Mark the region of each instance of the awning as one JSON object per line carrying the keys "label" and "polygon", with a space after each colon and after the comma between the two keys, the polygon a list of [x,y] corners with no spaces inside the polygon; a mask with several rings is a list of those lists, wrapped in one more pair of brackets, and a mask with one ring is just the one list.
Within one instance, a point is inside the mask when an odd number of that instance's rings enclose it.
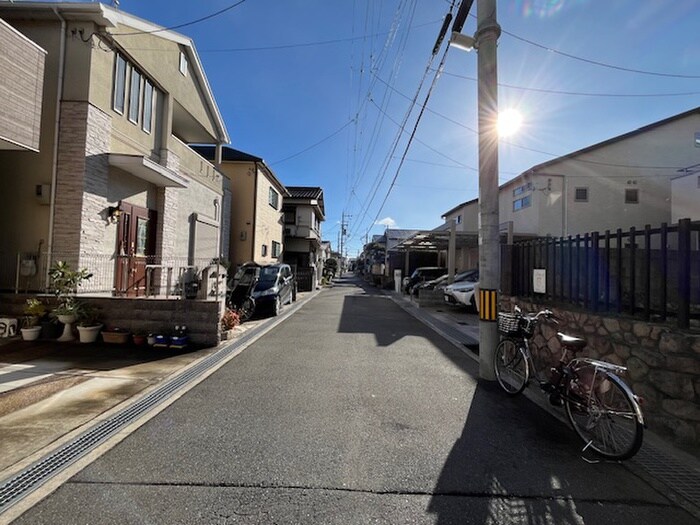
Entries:
{"label": "awning", "polygon": [[141,179],[160,187],[171,187],[186,188],[189,184],[189,180],[185,177],[172,170],[171,170],[144,156],[119,154],[109,154],[109,165],[118,168],[131,174]]}

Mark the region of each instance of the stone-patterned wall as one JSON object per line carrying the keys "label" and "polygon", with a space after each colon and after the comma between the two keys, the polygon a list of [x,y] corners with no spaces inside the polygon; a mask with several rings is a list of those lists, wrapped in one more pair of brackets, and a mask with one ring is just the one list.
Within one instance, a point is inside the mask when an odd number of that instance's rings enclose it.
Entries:
{"label": "stone-patterned wall", "polygon": [[700,451],[700,334],[685,333],[666,325],[616,317],[605,317],[586,312],[577,312],[529,302],[520,299],[504,297],[502,301],[503,311],[511,311],[515,303],[527,312],[535,312],[545,308],[552,310],[560,321],[559,326],[541,323],[533,339],[532,353],[538,367],[543,372],[556,364],[561,356],[561,347],[555,332],[562,332],[583,337],[589,342],[583,353],[587,356],[626,366],[628,370],[624,379],[644,401],[643,409],[648,427],[657,434],[670,438],[675,444],[696,452]]}
{"label": "stone-patterned wall", "polygon": [[109,141],[112,127],[111,118],[100,110],[84,102],[63,102],[61,108],[60,139],[58,159],[53,251],[60,256],[64,253],[101,253],[106,226],[104,214],[107,206],[108,162]]}

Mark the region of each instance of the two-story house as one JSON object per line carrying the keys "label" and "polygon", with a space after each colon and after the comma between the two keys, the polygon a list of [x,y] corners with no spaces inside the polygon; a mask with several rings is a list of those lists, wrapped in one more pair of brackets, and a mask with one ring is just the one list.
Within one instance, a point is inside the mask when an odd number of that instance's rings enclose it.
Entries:
{"label": "two-story house", "polygon": [[[286,189],[262,158],[228,147],[223,148],[221,162],[219,169],[230,182],[231,200],[230,213],[223,217],[224,222],[230,218],[229,227],[221,229],[230,233],[227,238],[222,239],[223,253],[227,256],[233,268],[250,261],[260,264],[270,264],[281,260],[283,249],[283,219],[282,210],[283,202],[289,195]],[[206,159],[215,161],[216,146],[195,146],[191,147]]]}
{"label": "two-story house", "polygon": [[[533,167],[499,187],[499,219],[503,236],[510,235],[512,239],[549,236],[558,237],[597,231],[636,228],[674,222],[681,218],[697,218],[697,200],[693,201],[692,196],[697,194],[697,168],[700,164],[700,108],[696,108]],[[454,220],[459,231],[476,238],[478,234],[478,199],[473,199],[451,209],[442,216],[447,225]],[[479,260],[474,242],[465,243],[456,250],[459,267],[469,266]]]}
{"label": "two-story house", "polygon": [[283,205],[284,227],[284,245],[283,262],[290,264],[294,268],[299,279],[299,287],[300,291],[315,289],[322,277],[322,266],[319,262],[321,243],[321,225],[325,218],[325,211],[323,189],[319,187],[288,187],[289,197],[285,198]]}
{"label": "two-story house", "polygon": [[[187,37],[100,3],[23,3],[0,4],[0,15],[9,25],[51,53],[46,56],[39,154],[0,151],[0,179],[5,189],[0,195],[3,225],[13,225],[0,239],[0,250],[6,258],[40,257],[43,269],[59,258],[94,272],[90,290],[126,295],[142,295],[145,291],[147,265],[163,272],[151,278],[157,284],[197,267],[219,256],[219,228],[223,199],[222,176],[213,165],[188,147],[187,143],[224,144],[230,140],[192,40]],[[34,286],[42,286],[40,269]],[[30,288],[32,276],[21,274]]]}

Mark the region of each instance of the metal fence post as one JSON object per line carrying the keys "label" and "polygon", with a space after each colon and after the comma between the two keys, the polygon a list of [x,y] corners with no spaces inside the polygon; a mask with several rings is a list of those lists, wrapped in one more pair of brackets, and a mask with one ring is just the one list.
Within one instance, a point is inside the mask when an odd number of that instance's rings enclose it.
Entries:
{"label": "metal fence post", "polygon": [[690,314],[690,252],[691,228],[690,219],[681,219],[678,224],[678,266],[679,270],[678,281],[678,327],[685,329],[689,328]]}

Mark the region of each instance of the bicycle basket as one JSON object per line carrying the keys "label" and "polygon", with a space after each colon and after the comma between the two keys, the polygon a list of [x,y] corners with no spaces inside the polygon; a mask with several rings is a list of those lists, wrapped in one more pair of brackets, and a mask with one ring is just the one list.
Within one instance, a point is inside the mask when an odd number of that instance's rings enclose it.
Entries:
{"label": "bicycle basket", "polygon": [[515,336],[519,335],[520,331],[520,321],[521,317],[517,315],[513,314],[503,313],[498,313],[497,326],[498,331],[501,335],[508,336]]}

